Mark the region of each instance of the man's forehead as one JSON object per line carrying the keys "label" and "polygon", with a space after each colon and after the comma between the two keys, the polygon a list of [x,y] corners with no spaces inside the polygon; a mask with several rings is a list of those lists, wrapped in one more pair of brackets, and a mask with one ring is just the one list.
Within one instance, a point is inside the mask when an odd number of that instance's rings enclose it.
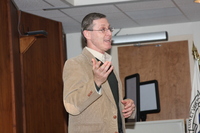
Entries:
{"label": "man's forehead", "polygon": [[107,19],[106,18],[103,18],[95,20],[93,22],[94,27],[95,25],[100,26],[109,26],[110,25]]}

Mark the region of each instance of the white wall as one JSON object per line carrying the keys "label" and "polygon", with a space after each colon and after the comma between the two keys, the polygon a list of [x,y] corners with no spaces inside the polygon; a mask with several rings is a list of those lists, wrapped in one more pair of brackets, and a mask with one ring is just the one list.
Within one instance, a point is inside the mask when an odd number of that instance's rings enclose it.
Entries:
{"label": "white wall", "polygon": [[68,59],[76,56],[80,54],[82,50],[81,37],[81,33],[75,33],[71,34],[67,34],[66,37],[66,41],[67,45],[66,43],[67,53],[67,57]]}
{"label": "white wall", "polygon": [[[147,33],[161,31],[167,31],[169,36],[169,39],[173,37],[174,36],[191,35],[193,36],[194,43],[199,51],[200,49],[200,22],[195,22],[191,23],[183,23],[167,25],[153,26],[145,27],[131,28],[123,29],[117,34],[120,35],[134,34],[143,33]],[[68,58],[70,58],[76,56],[81,53],[82,48],[81,39],[81,33],[75,33],[71,34],[67,34],[67,54]],[[119,30],[115,30],[114,34]]]}
{"label": "white wall", "polygon": [[[190,57],[191,73],[191,79],[193,76],[193,70],[192,51],[192,47],[193,41],[200,53],[200,22],[194,22],[192,23],[183,23],[166,25],[154,26],[143,27],[133,28],[122,29],[118,34],[118,36],[121,35],[135,34],[142,33],[148,33],[160,31],[167,31],[168,33],[169,38],[168,41],[188,40],[190,45],[189,50]],[[81,53],[82,49],[81,38],[81,33],[74,33],[72,34],[67,34],[67,53],[68,59],[76,56]],[[112,59],[113,65],[117,71],[118,73],[118,60],[117,47],[120,47],[118,46],[113,46],[111,50],[111,54],[113,57],[113,61]],[[115,30],[113,34],[114,35],[118,30]]]}
{"label": "white wall", "polygon": [[151,121],[142,122],[130,123],[126,123],[126,133],[148,133],[146,132],[151,133],[185,133],[185,126],[184,119],[174,119],[172,120],[167,120]]}

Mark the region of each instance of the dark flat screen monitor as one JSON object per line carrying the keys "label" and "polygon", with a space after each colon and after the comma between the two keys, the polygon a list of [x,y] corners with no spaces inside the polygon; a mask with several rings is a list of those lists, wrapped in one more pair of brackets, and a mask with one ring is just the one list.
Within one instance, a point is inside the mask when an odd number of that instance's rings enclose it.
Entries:
{"label": "dark flat screen monitor", "polygon": [[140,117],[142,121],[145,121],[146,119],[146,114],[155,113],[161,112],[160,111],[160,102],[158,88],[158,84],[157,80],[152,80],[150,81],[141,82],[140,85]]}
{"label": "dark flat screen monitor", "polygon": [[125,98],[128,98],[133,100],[136,106],[137,111],[135,119],[126,119],[126,122],[131,122],[140,121],[140,103],[139,99],[140,93],[139,94],[140,79],[139,74],[135,73],[137,74],[128,75],[130,76],[125,77]]}

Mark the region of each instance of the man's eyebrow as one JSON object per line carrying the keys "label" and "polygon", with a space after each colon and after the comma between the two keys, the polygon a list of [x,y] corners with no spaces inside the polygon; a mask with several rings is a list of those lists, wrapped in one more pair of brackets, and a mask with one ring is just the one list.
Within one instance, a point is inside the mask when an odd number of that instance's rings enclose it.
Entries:
{"label": "man's eyebrow", "polygon": [[[99,26],[103,26],[106,27],[106,25],[105,24],[103,24]],[[111,27],[111,25],[108,25],[108,27]]]}

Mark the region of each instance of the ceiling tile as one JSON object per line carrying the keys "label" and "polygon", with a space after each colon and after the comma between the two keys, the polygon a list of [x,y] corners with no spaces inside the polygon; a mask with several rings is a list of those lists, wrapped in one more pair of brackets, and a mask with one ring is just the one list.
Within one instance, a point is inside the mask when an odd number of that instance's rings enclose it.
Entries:
{"label": "ceiling tile", "polygon": [[181,5],[186,5],[197,4],[193,2],[195,0],[173,0],[176,4],[180,6]]}
{"label": "ceiling tile", "polygon": [[171,24],[176,23],[180,23],[189,22],[189,20],[186,20],[188,19],[184,17],[186,16],[181,15],[177,16],[172,16],[162,17],[151,19],[152,18],[145,19],[141,19],[136,21],[142,26],[147,26],[158,25]]}
{"label": "ceiling tile", "polygon": [[15,0],[15,2],[19,9],[20,9],[24,11],[25,11],[40,10],[44,8],[48,8],[52,7],[52,6],[42,0]]}
{"label": "ceiling tile", "polygon": [[46,2],[50,4],[54,7],[70,7],[70,5],[69,5],[65,2],[61,0],[43,0]]}
{"label": "ceiling tile", "polygon": [[186,15],[189,20],[194,21],[200,21],[200,4],[198,5],[199,4],[195,4],[193,5],[188,7],[187,5],[181,5],[180,8],[185,15]]}
{"label": "ceiling tile", "polygon": [[111,26],[119,28],[131,27],[140,26],[130,18],[122,13],[109,13],[107,14],[106,15],[108,20],[111,25]]}
{"label": "ceiling tile", "polygon": [[131,12],[127,12],[125,13],[131,17],[131,18],[135,20],[142,19],[152,18],[152,19],[160,17],[174,16],[183,14],[179,11],[180,10],[174,7],[169,7],[171,8],[154,9],[147,10],[135,11]]}
{"label": "ceiling tile", "polygon": [[130,11],[143,10],[156,9],[171,7],[175,7],[174,3],[170,1],[145,1],[147,2],[142,2],[130,3],[120,4],[116,4],[117,8],[118,7],[123,11]]}
{"label": "ceiling tile", "polygon": [[[136,27],[168,24],[189,22],[200,21],[200,4],[196,4],[191,0],[142,0],[130,2],[118,3],[99,5],[86,6],[82,6],[74,7],[68,3],[64,0],[13,0],[16,4],[20,10],[33,14],[44,17],[54,20],[62,22],[65,33],[69,33],[80,32],[81,22],[84,16],[92,12],[97,12],[102,13],[106,15],[111,25],[117,29],[123,28]],[[58,9],[46,10],[42,10],[50,8],[58,8]],[[66,7],[67,8],[58,10],[62,7]]]}
{"label": "ceiling tile", "polygon": [[138,1],[136,0],[84,0],[86,1],[80,0],[66,0],[67,2],[75,6],[84,5],[88,5],[101,4],[105,4],[112,3],[121,2],[134,1]]}
{"label": "ceiling tile", "polygon": [[104,6],[97,6],[81,7],[75,8],[63,9],[62,11],[71,16],[78,16],[82,15],[84,16],[92,12],[97,12],[105,14],[115,12],[119,12],[121,11],[114,6],[112,5],[106,5]]}
{"label": "ceiling tile", "polygon": [[39,10],[35,10],[33,11],[26,11],[26,12],[34,14],[40,16],[47,18],[58,17],[66,17],[66,15],[61,12],[57,10],[55,11],[50,10],[48,11]]}

